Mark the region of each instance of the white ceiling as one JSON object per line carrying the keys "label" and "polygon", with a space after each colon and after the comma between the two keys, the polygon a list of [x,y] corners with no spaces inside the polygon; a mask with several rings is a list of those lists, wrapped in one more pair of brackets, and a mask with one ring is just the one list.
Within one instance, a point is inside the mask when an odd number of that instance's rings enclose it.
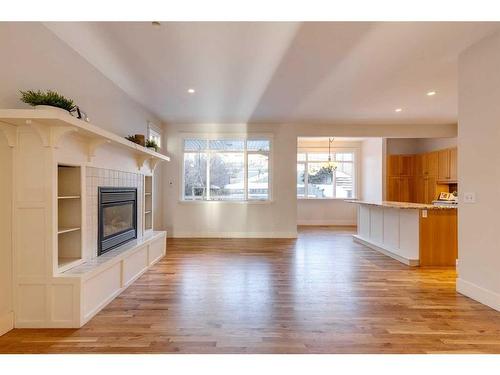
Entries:
{"label": "white ceiling", "polygon": [[[45,23],[46,26],[131,96],[148,108],[166,122],[268,122],[421,123],[453,123],[457,117],[457,59],[460,52],[473,43],[498,29],[500,23],[430,22],[389,23],[347,22],[304,23],[262,22],[163,22],[159,28],[143,22],[81,23]],[[433,98],[425,95],[430,89],[438,92]],[[197,89],[194,95],[187,94],[188,87]],[[394,108],[403,108],[403,112],[395,113]]]}

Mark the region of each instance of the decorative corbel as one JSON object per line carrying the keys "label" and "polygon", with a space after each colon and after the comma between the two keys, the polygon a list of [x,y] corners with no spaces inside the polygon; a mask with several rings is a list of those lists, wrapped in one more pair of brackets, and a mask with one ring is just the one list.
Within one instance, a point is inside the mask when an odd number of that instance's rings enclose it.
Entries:
{"label": "decorative corbel", "polygon": [[75,132],[79,130],[75,127],[69,126],[51,126],[50,129],[50,147],[52,147],[57,148],[60,140],[62,139],[62,137],[69,133]]}
{"label": "decorative corbel", "polygon": [[91,162],[92,160],[96,155],[96,151],[100,146],[111,143],[111,141],[107,139],[97,138],[95,138],[90,141],[88,145],[88,162]]}
{"label": "decorative corbel", "polygon": [[0,130],[4,135],[6,137],[8,146],[12,148],[13,147],[17,146],[17,126],[16,126],[3,122],[0,121]]}
{"label": "decorative corbel", "polygon": [[136,159],[137,161],[138,170],[140,171],[150,156],[141,154],[138,154]]}
{"label": "decorative corbel", "polygon": [[150,158],[150,161],[149,161],[151,173],[153,173],[156,167],[159,163],[161,160],[157,158]]}
{"label": "decorative corbel", "polygon": [[52,147],[57,148],[59,142],[62,137],[68,133],[72,132],[77,131],[77,128],[70,126],[53,126],[41,124],[35,121],[31,120],[26,120],[26,124],[30,126],[39,136],[41,140],[44,147]]}

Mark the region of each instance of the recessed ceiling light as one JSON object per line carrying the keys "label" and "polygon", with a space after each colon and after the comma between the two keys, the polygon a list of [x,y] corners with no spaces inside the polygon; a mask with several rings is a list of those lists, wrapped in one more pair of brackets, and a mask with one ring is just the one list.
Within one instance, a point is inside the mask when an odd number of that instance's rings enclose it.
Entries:
{"label": "recessed ceiling light", "polygon": [[403,109],[401,108],[397,108],[396,107],[395,112],[402,112]]}
{"label": "recessed ceiling light", "polygon": [[434,91],[430,91],[425,95],[429,96],[433,96],[436,95],[436,92]]}
{"label": "recessed ceiling light", "polygon": [[161,23],[157,21],[155,21],[151,22],[152,26],[155,27],[160,27],[161,25]]}
{"label": "recessed ceiling light", "polygon": [[186,91],[190,94],[193,94],[197,91],[195,89],[191,88],[190,88]]}

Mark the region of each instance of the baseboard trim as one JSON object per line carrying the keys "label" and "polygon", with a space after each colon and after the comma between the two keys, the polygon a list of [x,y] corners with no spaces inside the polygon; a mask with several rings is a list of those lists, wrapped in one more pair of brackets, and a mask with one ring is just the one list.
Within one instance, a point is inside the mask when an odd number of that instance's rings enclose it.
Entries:
{"label": "baseboard trim", "polygon": [[0,337],[14,328],[14,316],[13,312],[10,312],[0,315]]}
{"label": "baseboard trim", "polygon": [[458,278],[456,280],[456,288],[457,292],[475,300],[500,312],[500,294],[494,292],[479,286],[475,284],[465,280]]}
{"label": "baseboard trim", "polygon": [[419,266],[419,259],[408,259],[396,254],[385,248],[379,246],[364,239],[358,235],[353,235],[353,240],[358,243],[360,243],[372,249],[392,258],[400,262],[409,266]]}
{"label": "baseboard trim", "polygon": [[231,232],[176,232],[172,231],[168,234],[171,234],[171,238],[297,238],[297,232]]}
{"label": "baseboard trim", "polygon": [[348,220],[332,220],[324,219],[304,220],[300,219],[297,221],[297,225],[306,226],[354,226],[358,225],[356,221]]}

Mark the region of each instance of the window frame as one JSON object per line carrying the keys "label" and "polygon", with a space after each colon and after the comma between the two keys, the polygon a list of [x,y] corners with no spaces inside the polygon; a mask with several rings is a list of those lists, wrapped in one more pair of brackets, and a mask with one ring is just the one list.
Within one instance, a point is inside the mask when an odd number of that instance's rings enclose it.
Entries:
{"label": "window frame", "polygon": [[[264,134],[249,134],[231,133],[215,134],[185,133],[180,137],[180,143],[179,148],[182,155],[182,159],[180,168],[180,192],[179,203],[209,203],[244,204],[268,204],[273,202],[273,160],[274,138],[272,134],[262,133]],[[210,188],[206,193],[207,198],[199,199],[186,199],[185,194],[185,175],[184,171],[186,151],[184,149],[185,139],[215,140],[239,140],[244,141],[244,151],[227,151],[205,150],[201,151],[207,154],[207,185],[210,186],[210,159],[212,154],[217,153],[243,153],[244,173],[244,199],[233,200],[215,199],[209,199],[210,195]],[[248,199],[248,154],[259,154],[259,151],[249,151],[247,148],[247,142],[253,140],[265,140],[269,141],[268,162],[268,195],[267,199]]]}
{"label": "window frame", "polygon": [[[304,196],[299,196],[297,192],[297,186],[295,187],[297,200],[336,200],[357,199],[359,188],[358,184],[359,178],[359,160],[358,156],[359,152],[359,148],[352,148],[336,147],[331,149],[332,160],[335,161],[336,157],[336,154],[347,153],[353,153],[353,162],[338,162],[341,163],[352,163],[353,169],[353,197],[349,198],[337,197],[308,197],[307,191],[308,189],[308,171],[309,163],[326,163],[322,160],[309,160],[309,154],[328,154],[328,148],[297,148],[297,155],[301,153],[305,154],[305,161],[300,161],[296,157],[296,165],[302,164],[304,167]],[[332,183],[334,187],[333,191],[336,195],[335,182],[336,184],[336,174],[333,172]],[[296,173],[296,181],[298,177]]]}
{"label": "window frame", "polygon": [[157,125],[150,121],[148,121],[147,134],[147,140],[151,140],[152,133],[156,133],[156,136],[160,137],[159,138],[159,142],[158,146],[161,150],[163,146],[163,132],[161,127]]}

